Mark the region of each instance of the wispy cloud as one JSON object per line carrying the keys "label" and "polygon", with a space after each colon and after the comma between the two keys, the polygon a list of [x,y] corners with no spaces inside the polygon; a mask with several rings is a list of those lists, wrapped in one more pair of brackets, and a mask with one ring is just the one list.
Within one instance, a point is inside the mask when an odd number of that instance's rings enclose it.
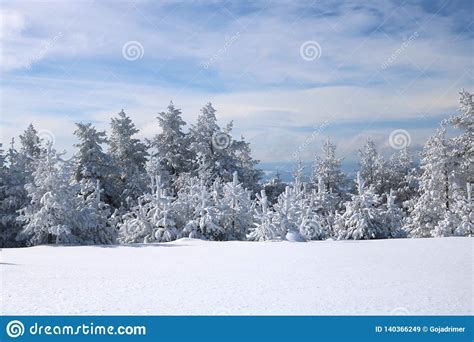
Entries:
{"label": "wispy cloud", "polygon": [[[2,141],[17,135],[30,121],[58,134],[57,144],[70,149],[73,122],[90,120],[105,129],[109,118],[123,107],[136,121],[144,136],[156,133],[157,126],[149,124],[171,99],[183,109],[186,121],[193,122],[204,102],[213,101],[221,121],[235,120],[236,134],[242,133],[253,145],[256,156],[266,161],[285,160],[304,140],[308,130],[325,120],[329,121],[328,134],[334,135],[349,158],[367,132],[378,137],[382,149],[387,148],[389,131],[383,122],[398,120],[403,129],[413,132],[413,144],[420,144],[435,124],[430,118],[455,112],[458,89],[473,87],[472,49],[473,43],[472,2],[437,2],[405,3],[369,1],[363,4],[359,2],[308,1],[248,2],[201,1],[197,2],[105,1],[45,2],[5,2],[0,12],[0,30],[2,85]],[[307,41],[317,42],[320,48],[318,59],[302,59],[300,48]],[[141,45],[140,58],[123,58],[123,48],[130,41]],[[303,157],[311,159],[320,142],[316,142]],[[335,128],[350,122],[358,123],[344,128],[345,135],[341,136]]]}

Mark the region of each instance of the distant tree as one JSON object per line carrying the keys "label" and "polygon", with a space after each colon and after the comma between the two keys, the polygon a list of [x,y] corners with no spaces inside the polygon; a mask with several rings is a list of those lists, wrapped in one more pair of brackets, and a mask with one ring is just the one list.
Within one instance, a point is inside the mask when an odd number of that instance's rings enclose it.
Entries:
{"label": "distant tree", "polygon": [[374,141],[368,138],[363,148],[359,151],[360,159],[360,164],[359,162],[361,176],[365,183],[368,187],[372,186],[376,194],[381,195],[389,191],[388,186],[388,177],[386,164],[383,158],[376,149]]}
{"label": "distant tree", "polygon": [[314,185],[318,184],[320,177],[324,185],[328,192],[334,193],[338,193],[342,192],[346,181],[346,178],[341,169],[342,158],[336,158],[336,145],[332,143],[328,138],[323,146],[323,152],[322,156],[316,156],[315,166],[312,177]]}

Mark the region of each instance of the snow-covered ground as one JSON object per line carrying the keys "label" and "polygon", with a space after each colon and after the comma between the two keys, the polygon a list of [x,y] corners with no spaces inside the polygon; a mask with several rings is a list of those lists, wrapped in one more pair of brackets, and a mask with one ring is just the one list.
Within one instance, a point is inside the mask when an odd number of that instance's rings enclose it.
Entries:
{"label": "snow-covered ground", "polygon": [[313,315],[326,314],[403,314],[420,315],[431,314],[464,315],[473,313],[473,238],[440,238],[367,241],[326,241],[303,243],[279,242],[210,242],[188,239],[162,244],[103,247],[65,247],[43,246],[20,249],[4,249],[1,253],[1,314],[151,314],[165,315],[192,314],[291,314]]}

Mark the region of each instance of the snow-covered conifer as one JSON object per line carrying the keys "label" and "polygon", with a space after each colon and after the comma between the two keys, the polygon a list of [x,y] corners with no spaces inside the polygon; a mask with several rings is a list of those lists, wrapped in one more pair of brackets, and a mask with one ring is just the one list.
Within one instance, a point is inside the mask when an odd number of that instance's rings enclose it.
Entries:
{"label": "snow-covered conifer", "polygon": [[444,129],[440,129],[434,136],[430,137],[424,147],[422,154],[421,167],[422,173],[419,180],[420,186],[420,197],[414,202],[407,220],[406,227],[411,237],[428,237],[432,236],[432,231],[443,218],[445,213],[449,210],[450,206],[452,193],[450,171],[452,168],[452,163],[449,154],[449,143]]}
{"label": "snow-covered conifer", "polygon": [[352,196],[352,200],[345,203],[346,211],[337,218],[336,227],[339,239],[374,239],[387,237],[387,230],[384,226],[379,207],[380,201],[379,196],[375,194],[372,187],[366,188],[359,172],[356,181],[358,193]]}
{"label": "snow-covered conifer", "polygon": [[111,119],[111,133],[108,141],[109,147],[109,153],[114,162],[116,173],[115,178],[118,193],[120,197],[121,206],[126,208],[136,203],[137,198],[145,192],[147,176],[146,177],[145,165],[147,157],[146,145],[138,139],[133,137],[140,131],[135,126],[129,116],[122,110],[117,117]]}
{"label": "snow-covered conifer", "polygon": [[225,184],[222,190],[223,194],[219,207],[221,208],[222,226],[225,232],[226,240],[231,239],[243,240],[253,224],[253,220],[252,205],[250,197],[250,193],[243,188],[242,183],[239,182],[237,172],[234,172],[233,181]]}
{"label": "snow-covered conifer", "polygon": [[315,184],[316,185],[320,177],[321,178],[327,191],[333,193],[340,193],[344,187],[345,181],[345,176],[341,169],[342,158],[336,158],[336,145],[332,143],[328,138],[323,146],[322,151],[323,151],[322,155],[316,157],[315,166],[312,177]]}
{"label": "snow-covered conifer", "polygon": [[299,192],[294,188],[287,186],[285,190],[278,198],[277,202],[274,206],[275,214],[274,221],[277,228],[277,235],[283,239],[290,238],[297,241],[304,240],[303,236],[300,236],[299,229],[303,220],[303,210],[302,206],[303,200],[303,192]]}
{"label": "snow-covered conifer", "polygon": [[247,236],[248,240],[257,241],[263,241],[275,239],[277,235],[277,229],[273,221],[274,216],[270,206],[266,195],[265,190],[261,190],[261,193],[256,196],[257,204],[255,210],[254,217],[256,222],[254,223],[255,227],[252,228],[250,232]]}
{"label": "snow-covered conifer", "polygon": [[75,162],[74,179],[78,182],[82,179],[90,179],[94,181],[99,180],[104,190],[103,196],[106,203],[118,208],[120,205],[120,195],[117,187],[116,180],[113,176],[117,173],[117,167],[111,157],[103,151],[102,144],[107,143],[105,131],[98,131],[89,123],[85,124],[76,122],[77,128],[74,133],[80,141],[76,146],[79,149],[75,156]]}
{"label": "snow-covered conifer", "polygon": [[176,227],[172,205],[172,198],[167,194],[160,177],[152,178],[151,188],[152,193],[143,195],[138,198],[138,205],[132,208],[131,211],[124,216],[123,222],[120,226],[120,233],[119,240],[124,243],[136,243],[167,242],[176,239],[178,235]]}
{"label": "snow-covered conifer", "polygon": [[25,186],[30,200],[30,204],[20,210],[19,221],[25,224],[21,235],[28,239],[28,244],[33,245],[48,243],[68,243],[77,218],[75,207],[75,193],[76,189],[70,185],[69,181],[70,177],[69,170],[61,161],[60,157],[49,144],[46,151],[42,152],[34,164],[33,181]]}
{"label": "snow-covered conifer", "polygon": [[368,138],[363,148],[359,151],[360,159],[359,163],[361,176],[367,187],[372,186],[376,194],[380,195],[389,191],[388,186],[388,176],[386,164],[382,156],[377,151],[374,141]]}
{"label": "snow-covered conifer", "polygon": [[79,183],[79,187],[78,200],[75,209],[78,215],[76,223],[72,232],[70,242],[74,243],[90,245],[91,244],[112,244],[116,242],[117,232],[114,225],[109,224],[110,210],[109,206],[101,200],[101,192],[103,191],[100,186],[100,181],[96,180],[95,184],[91,179],[82,179]]}
{"label": "snow-covered conifer", "polygon": [[390,190],[390,193],[386,197],[387,199],[386,208],[382,214],[383,216],[383,222],[384,228],[389,232],[387,237],[394,238],[399,238],[406,237],[406,233],[403,229],[404,221],[404,213],[402,209],[395,204],[396,198],[394,190]]}
{"label": "snow-covered conifer", "polygon": [[449,209],[444,213],[444,217],[438,223],[432,232],[432,235],[436,237],[446,236],[470,236],[473,232],[473,222],[474,215],[472,212],[472,205],[470,197],[470,185],[467,190],[468,196],[466,199],[463,192],[459,187],[455,186],[453,190],[453,199]]}
{"label": "snow-covered conifer", "polygon": [[189,140],[183,131],[183,128],[186,124],[182,118],[181,110],[175,107],[171,101],[166,112],[160,112],[157,117],[161,132],[154,137],[150,142],[150,146],[153,150],[153,156],[158,163],[166,170],[168,174],[175,178],[181,173],[190,171],[192,157],[189,150]]}
{"label": "snow-covered conifer", "polygon": [[[457,184],[462,185],[469,183],[474,184],[474,164],[472,161],[474,158],[474,106],[472,93],[463,90],[460,94],[461,95],[460,100],[459,113],[450,117],[449,119],[444,122],[444,125],[451,125],[456,129],[460,130],[460,134],[452,138],[450,142],[450,153],[453,165],[453,174],[454,180]],[[460,191],[465,191],[464,189]]]}

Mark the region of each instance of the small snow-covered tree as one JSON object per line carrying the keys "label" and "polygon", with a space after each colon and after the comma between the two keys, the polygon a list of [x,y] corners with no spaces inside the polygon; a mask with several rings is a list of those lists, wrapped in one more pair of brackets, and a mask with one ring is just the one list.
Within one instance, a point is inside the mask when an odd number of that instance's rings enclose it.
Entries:
{"label": "small snow-covered tree", "polygon": [[100,181],[96,180],[95,185],[91,179],[84,179],[79,182],[79,192],[77,195],[76,207],[77,219],[73,227],[69,241],[71,243],[90,245],[103,244],[112,244],[116,242],[117,232],[114,225],[109,224],[110,210],[108,205],[101,200],[101,192],[103,191],[100,186]]}
{"label": "small snow-covered tree", "polygon": [[166,191],[163,185],[160,177],[152,178],[151,188],[153,193],[143,195],[138,198],[138,205],[132,208],[131,211],[124,216],[123,222],[120,226],[119,240],[123,243],[136,243],[167,242],[177,238],[178,232],[176,227],[172,205],[172,198],[166,194]]}
{"label": "small snow-covered tree", "polygon": [[432,232],[432,235],[436,237],[447,236],[470,236],[473,232],[473,223],[474,215],[472,211],[471,192],[469,184],[467,191],[468,195],[466,199],[464,192],[458,187],[454,187],[453,194],[453,200],[449,210],[446,211],[442,220],[440,220]]}
{"label": "small snow-covered tree", "polygon": [[345,176],[341,169],[342,158],[336,158],[336,145],[332,143],[328,138],[323,146],[322,155],[316,157],[315,166],[312,177],[315,185],[319,183],[319,178],[321,178],[326,189],[332,193],[340,193],[345,183]]}
{"label": "small snow-covered tree", "polygon": [[202,184],[200,189],[198,206],[195,212],[195,221],[202,237],[213,240],[223,240],[224,229],[220,226],[219,222],[218,211],[212,198],[210,191]]}
{"label": "small snow-covered tree", "polygon": [[316,211],[317,219],[322,228],[324,233],[320,234],[321,238],[324,235],[328,237],[334,235],[335,225],[335,216],[338,210],[340,198],[338,194],[328,192],[322,177],[318,177],[318,183],[317,190],[313,189],[310,197],[314,207]]}
{"label": "small snow-covered tree", "polygon": [[302,219],[299,228],[299,232],[308,240],[321,240],[328,237],[328,233],[327,227],[321,214],[318,213],[318,207],[317,198],[315,197],[313,192],[307,199],[304,204],[302,211]]}
{"label": "small snow-covered tree", "polygon": [[359,151],[360,159],[360,164],[359,162],[361,176],[365,183],[368,187],[372,186],[375,193],[380,195],[388,191],[388,176],[387,171],[386,164],[382,156],[378,152],[375,145],[374,141],[368,138],[363,148]]}
{"label": "small snow-covered tree", "polygon": [[298,241],[304,240],[304,238],[299,232],[299,227],[301,226],[303,219],[303,210],[302,205],[303,197],[303,193],[298,191],[294,188],[287,186],[284,192],[278,197],[278,201],[274,206],[275,214],[274,221],[277,228],[277,235],[283,239],[288,239]]}
{"label": "small snow-covered tree", "polygon": [[298,160],[293,173],[293,180],[292,185],[294,189],[298,192],[302,192],[305,185],[304,178],[304,166],[300,159]]}
{"label": "small snow-covered tree", "polygon": [[413,159],[407,146],[398,152],[392,155],[388,163],[387,171],[388,175],[388,184],[390,188],[395,190],[396,194],[396,203],[406,206],[408,201],[416,196],[418,188],[417,173],[414,167]]}
{"label": "small snow-covered tree", "polygon": [[133,137],[139,132],[128,115],[122,110],[117,117],[111,119],[111,133],[108,141],[109,149],[109,154],[112,158],[115,166],[116,164],[114,179],[120,199],[120,203],[122,207],[127,208],[131,205],[136,204],[137,198],[145,192],[146,188],[146,174],[145,165],[148,155],[145,144],[138,139]]}
{"label": "small snow-covered tree", "polygon": [[244,189],[242,183],[239,182],[237,172],[234,172],[233,181],[225,184],[222,190],[223,195],[218,206],[221,212],[220,215],[222,217],[221,224],[225,232],[225,240],[231,240],[235,239],[240,240],[244,239],[249,230],[253,224],[253,220],[252,205],[249,192]]}
{"label": "small snow-covered tree", "polygon": [[255,197],[257,202],[254,215],[255,223],[254,222],[255,227],[252,228],[247,236],[248,240],[255,241],[263,241],[275,239],[277,235],[277,228],[273,222],[274,214],[271,209],[264,189],[260,191],[262,192]]}
{"label": "small snow-covered tree", "polygon": [[380,201],[379,196],[374,193],[372,187],[366,188],[359,172],[356,181],[358,193],[352,196],[352,200],[345,203],[346,211],[341,215],[337,217],[336,226],[339,239],[352,239],[356,240],[363,239],[387,238],[387,229],[383,226],[383,222],[379,207]]}
{"label": "small snow-covered tree", "polygon": [[389,232],[387,237],[392,238],[401,238],[406,237],[406,233],[403,229],[404,221],[404,213],[402,209],[395,203],[396,198],[394,190],[390,190],[390,193],[385,197],[387,198],[386,209],[382,212],[383,218],[383,222],[384,228]]}

